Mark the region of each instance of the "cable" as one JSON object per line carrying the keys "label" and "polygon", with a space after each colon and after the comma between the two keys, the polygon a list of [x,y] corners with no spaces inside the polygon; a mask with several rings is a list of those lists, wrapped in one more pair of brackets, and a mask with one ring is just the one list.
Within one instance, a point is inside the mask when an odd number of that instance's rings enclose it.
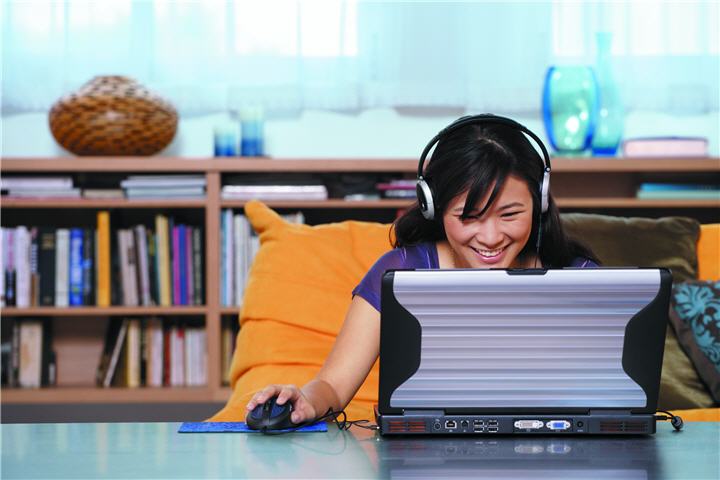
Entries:
{"label": "cable", "polygon": [[674,414],[668,411],[662,410],[657,411],[666,415],[655,415],[654,417],[656,421],[665,421],[670,420],[671,424],[676,431],[682,430],[684,423],[681,417]]}
{"label": "cable", "polygon": [[[359,420],[351,421],[347,420],[347,416],[344,410],[336,412],[329,408],[327,412],[320,417],[306,421],[290,429],[286,429],[278,431],[273,431],[263,427],[260,431],[264,434],[269,435],[280,435],[297,431],[302,428],[329,418],[337,425],[339,430],[348,431],[352,426],[372,430],[379,430],[379,426],[372,424],[366,425],[370,420]],[[342,415],[342,420],[337,419]]]}

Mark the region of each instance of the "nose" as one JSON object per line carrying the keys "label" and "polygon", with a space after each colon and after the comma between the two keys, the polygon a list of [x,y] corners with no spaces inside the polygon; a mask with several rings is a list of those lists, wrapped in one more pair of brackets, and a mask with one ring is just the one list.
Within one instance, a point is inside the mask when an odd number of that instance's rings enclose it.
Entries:
{"label": "nose", "polygon": [[497,222],[493,220],[487,220],[483,222],[480,222],[475,236],[476,240],[481,246],[485,247],[489,250],[491,250],[502,245],[503,239],[503,234]]}

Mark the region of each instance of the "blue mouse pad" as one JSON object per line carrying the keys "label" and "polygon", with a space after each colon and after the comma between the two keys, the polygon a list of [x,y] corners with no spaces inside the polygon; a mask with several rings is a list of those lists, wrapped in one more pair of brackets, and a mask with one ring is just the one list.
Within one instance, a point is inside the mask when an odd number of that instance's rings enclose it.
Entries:
{"label": "blue mouse pad", "polygon": [[[177,433],[262,433],[262,431],[250,429],[245,422],[184,422]],[[322,421],[297,429],[277,430],[269,431],[273,433],[292,432],[326,432],[328,429],[326,423]]]}

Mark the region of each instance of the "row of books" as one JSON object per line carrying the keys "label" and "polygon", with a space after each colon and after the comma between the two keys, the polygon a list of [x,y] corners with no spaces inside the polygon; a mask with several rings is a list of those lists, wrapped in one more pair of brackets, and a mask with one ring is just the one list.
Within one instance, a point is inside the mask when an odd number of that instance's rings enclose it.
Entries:
{"label": "row of books", "polygon": [[155,230],[140,225],[118,229],[111,233],[109,212],[101,211],[97,213],[97,228],[14,227],[0,229],[2,252],[0,268],[0,305],[21,307],[44,306],[103,306],[203,305],[203,237],[201,228],[182,224],[175,224],[174,218],[161,214],[155,215]]}
{"label": "row of books", "polygon": [[[237,306],[241,305],[248,273],[253,260],[259,248],[259,239],[244,215],[234,213],[233,209],[223,209],[221,213],[221,267],[220,271],[221,301],[222,306]],[[293,223],[304,223],[304,215],[300,212],[283,215],[284,220]]]}
{"label": "row of books", "polygon": [[221,325],[221,373],[222,383],[229,386],[230,382],[231,366],[236,344],[236,340],[239,330],[239,323],[237,317],[235,316],[229,321],[223,321]]}
{"label": "row of books", "polygon": [[140,319],[130,318],[121,319],[117,318],[110,319],[106,333],[103,349],[96,376],[96,384],[101,387],[126,387],[201,386],[207,384],[207,341],[206,332],[201,321],[161,319],[153,317]]}
{"label": "row of books", "polygon": [[716,184],[699,184],[677,183],[642,183],[639,187],[636,194],[638,199],[676,199],[699,200],[715,200],[720,202],[720,185]]}
{"label": "row of books", "polygon": [[57,369],[56,355],[52,348],[52,324],[50,319],[27,319],[14,321],[11,328],[11,334],[3,338],[0,344],[0,381],[3,386],[13,387],[32,388],[56,385]]}
{"label": "row of books", "polygon": [[74,198],[113,199],[117,198],[140,199],[205,199],[206,179],[204,175],[131,175],[120,182],[120,188],[75,188],[73,178],[69,176],[51,176],[33,177],[17,176],[1,177],[0,182],[0,190],[4,196],[11,198]]}

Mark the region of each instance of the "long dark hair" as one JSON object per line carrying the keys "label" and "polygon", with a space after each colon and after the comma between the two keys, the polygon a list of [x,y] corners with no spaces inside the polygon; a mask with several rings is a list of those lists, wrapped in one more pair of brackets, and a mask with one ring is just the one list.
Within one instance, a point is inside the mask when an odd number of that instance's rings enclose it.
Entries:
{"label": "long dark hair", "polygon": [[478,123],[465,126],[449,133],[439,141],[425,170],[424,177],[432,189],[435,206],[435,216],[433,220],[424,219],[417,202],[394,222],[394,247],[412,246],[424,242],[434,242],[447,239],[442,222],[443,213],[452,199],[466,191],[468,192],[462,218],[468,217],[480,199],[484,198],[489,189],[493,187],[487,203],[477,215],[482,216],[493,203],[508,176],[515,175],[526,183],[531,194],[533,203],[533,223],[530,237],[519,257],[526,257],[536,252],[539,222],[543,221],[539,253],[543,267],[568,267],[576,257],[584,257],[599,263],[596,257],[588,247],[566,235],[562,227],[557,206],[551,194],[549,198],[549,209],[541,218],[540,199],[540,187],[544,170],[542,159],[524,134],[518,130],[507,125]]}

